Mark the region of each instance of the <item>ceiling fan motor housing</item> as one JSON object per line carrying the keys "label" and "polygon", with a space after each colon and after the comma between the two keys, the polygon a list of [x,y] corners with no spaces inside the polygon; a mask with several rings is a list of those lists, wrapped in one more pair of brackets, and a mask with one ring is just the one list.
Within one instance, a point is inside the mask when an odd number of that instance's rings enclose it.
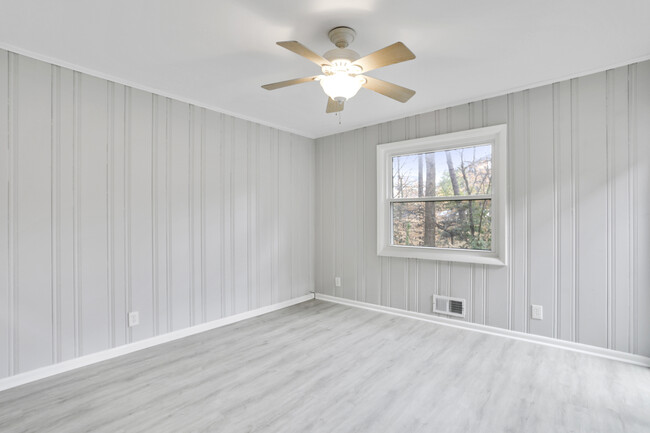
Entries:
{"label": "ceiling fan motor housing", "polygon": [[357,52],[346,47],[354,41],[356,34],[355,30],[349,27],[343,26],[338,26],[329,31],[328,36],[332,43],[336,45],[337,48],[331,50],[325,53],[323,57],[334,64],[338,60],[347,60],[350,64],[362,57]]}
{"label": "ceiling fan motor housing", "polygon": [[355,51],[351,49],[345,48],[336,48],[326,52],[323,57],[331,62],[338,60],[347,60],[351,63],[359,59],[360,55]]}

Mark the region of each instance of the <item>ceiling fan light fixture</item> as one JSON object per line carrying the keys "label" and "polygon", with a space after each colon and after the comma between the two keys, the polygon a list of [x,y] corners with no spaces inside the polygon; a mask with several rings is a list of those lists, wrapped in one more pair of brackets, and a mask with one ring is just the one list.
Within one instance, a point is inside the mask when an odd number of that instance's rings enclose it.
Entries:
{"label": "ceiling fan light fixture", "polygon": [[353,97],[366,82],[365,77],[352,75],[345,72],[336,72],[330,75],[325,75],[320,77],[320,84],[324,92],[332,99],[338,102],[344,102]]}

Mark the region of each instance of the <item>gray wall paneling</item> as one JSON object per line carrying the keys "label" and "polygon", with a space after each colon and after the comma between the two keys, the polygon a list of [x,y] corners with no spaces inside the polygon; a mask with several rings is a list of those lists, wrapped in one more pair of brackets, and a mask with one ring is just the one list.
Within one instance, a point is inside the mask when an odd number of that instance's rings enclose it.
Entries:
{"label": "gray wall paneling", "polygon": [[554,161],[555,172],[556,220],[556,240],[555,244],[556,252],[555,270],[556,268],[557,302],[555,309],[557,311],[556,336],[561,339],[573,341],[575,337],[574,319],[575,313],[575,245],[574,240],[575,222],[575,209],[574,204],[576,176],[573,163],[573,145],[571,131],[572,120],[571,113],[572,82],[566,81],[559,83],[553,84],[554,145],[555,156]]}
{"label": "gray wall paneling", "polygon": [[50,329],[52,322],[52,307],[51,282],[52,264],[50,258],[52,244],[50,214],[51,170],[49,160],[51,156],[51,69],[49,65],[33,60],[11,56],[9,68],[14,73],[10,79],[9,99],[20,102],[10,108],[10,127],[12,159],[11,200],[11,239],[10,244],[13,267],[10,271],[13,280],[14,362],[26,370],[37,367],[39,358],[50,358],[52,354],[53,340],[51,332],[41,333],[42,329]]}
{"label": "gray wall paneling", "polygon": [[[13,155],[8,143],[9,129],[9,115],[8,104],[0,104],[0,137],[5,137],[0,139],[0,184],[4,187],[0,188],[0,226],[0,245],[4,246],[0,250],[0,347],[6,348],[4,356],[0,356],[0,377],[8,375],[13,368],[13,351],[9,349],[13,344],[13,292],[11,276],[12,265],[10,261],[12,245],[9,241],[13,222],[10,223],[12,202],[10,198],[12,185],[10,183],[13,160]],[[9,73],[0,74],[0,101],[7,101],[9,94]],[[0,52],[0,70],[8,72],[9,64],[9,53]]]}
{"label": "gray wall paneling", "polygon": [[[432,294],[440,293],[468,299],[467,321],[650,356],[650,267],[648,218],[650,210],[650,61],[596,74],[325,137],[317,139],[317,262],[320,266],[316,278],[318,292],[430,314]],[[376,187],[375,148],[377,144],[503,123],[508,123],[510,266],[500,267],[376,256]],[[544,321],[529,320],[530,304],[544,306]],[[341,288],[334,287],[334,277],[341,277]]]}
{"label": "gray wall paneling", "polygon": [[635,206],[632,214],[635,219],[633,226],[632,244],[634,257],[633,264],[632,307],[630,317],[632,324],[632,334],[630,339],[634,353],[650,354],[650,337],[648,333],[650,329],[650,265],[650,228],[648,223],[650,216],[650,154],[650,61],[631,66],[632,74],[631,78],[633,104],[630,108],[632,121],[629,127],[632,135],[634,174],[633,184],[634,188],[632,201]]}
{"label": "gray wall paneling", "polygon": [[[315,141],[0,50],[0,378],[303,295],[314,289]],[[140,325],[131,329],[125,325],[128,311],[140,312]]]}
{"label": "gray wall paneling", "polygon": [[574,80],[573,105],[573,133],[576,149],[576,167],[579,174],[576,189],[576,228],[576,266],[576,339],[584,343],[605,347],[607,343],[607,322],[608,274],[607,257],[608,253],[607,236],[607,204],[607,164],[606,73],[600,73]]}

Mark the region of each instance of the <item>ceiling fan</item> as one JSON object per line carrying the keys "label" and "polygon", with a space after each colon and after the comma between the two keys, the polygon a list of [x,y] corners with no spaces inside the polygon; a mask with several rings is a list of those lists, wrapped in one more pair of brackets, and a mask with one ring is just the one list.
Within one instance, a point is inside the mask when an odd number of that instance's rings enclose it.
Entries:
{"label": "ceiling fan", "polygon": [[328,34],[329,38],[337,47],[320,56],[297,41],[289,41],[277,42],[278,45],[304,57],[320,66],[323,74],[263,85],[264,89],[273,90],[289,86],[312,81],[319,81],[325,93],[329,96],[326,111],[328,113],[343,111],[345,101],[353,97],[362,86],[403,103],[407,101],[415,94],[413,90],[362,74],[378,68],[414,59],[415,55],[402,43],[398,42],[363,57],[353,50],[347,48],[356,36],[355,30],[349,27],[342,26],[331,29]]}

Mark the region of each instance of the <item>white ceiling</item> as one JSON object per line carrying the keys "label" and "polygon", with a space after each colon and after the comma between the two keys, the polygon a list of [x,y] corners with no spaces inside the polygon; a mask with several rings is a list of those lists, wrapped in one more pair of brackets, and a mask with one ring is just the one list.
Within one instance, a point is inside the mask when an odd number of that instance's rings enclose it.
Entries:
{"label": "white ceiling", "polygon": [[[76,69],[308,136],[318,137],[384,121],[596,71],[650,57],[650,0],[637,0],[242,0],[230,1],[208,0],[0,0],[0,46]],[[368,74],[418,91],[405,105],[365,89],[347,103],[340,124],[336,115],[325,113],[326,97],[315,82],[269,92],[260,88],[262,84],[320,73],[316,65],[276,45],[275,41],[298,40],[320,54],[334,47],[327,38],[328,29],[341,25],[355,27],[358,36],[351,48],[364,55],[397,41],[403,41],[417,56],[416,60],[373,71]]]}

